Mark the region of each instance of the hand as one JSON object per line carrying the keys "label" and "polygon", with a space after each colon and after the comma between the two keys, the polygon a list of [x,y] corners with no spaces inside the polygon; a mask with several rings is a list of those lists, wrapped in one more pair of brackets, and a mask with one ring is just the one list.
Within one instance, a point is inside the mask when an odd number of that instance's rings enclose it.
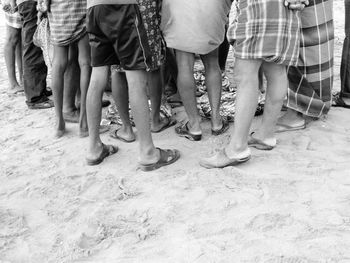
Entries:
{"label": "hand", "polygon": [[16,10],[16,0],[2,0],[3,8],[4,11],[8,13],[14,13]]}
{"label": "hand", "polygon": [[305,6],[309,5],[309,0],[285,0],[284,3],[285,6],[292,10],[298,11],[302,11],[305,7]]}
{"label": "hand", "polygon": [[37,6],[37,10],[42,13],[45,13],[50,11],[50,9],[51,1],[49,0],[38,0]]}

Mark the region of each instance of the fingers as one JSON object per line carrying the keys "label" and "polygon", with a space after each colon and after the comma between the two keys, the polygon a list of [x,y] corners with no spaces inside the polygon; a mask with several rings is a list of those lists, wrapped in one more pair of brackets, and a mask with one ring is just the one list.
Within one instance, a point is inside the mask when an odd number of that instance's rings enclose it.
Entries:
{"label": "fingers", "polygon": [[284,3],[285,6],[292,10],[300,11],[304,9],[306,5],[307,6],[309,4],[309,0],[285,0]]}

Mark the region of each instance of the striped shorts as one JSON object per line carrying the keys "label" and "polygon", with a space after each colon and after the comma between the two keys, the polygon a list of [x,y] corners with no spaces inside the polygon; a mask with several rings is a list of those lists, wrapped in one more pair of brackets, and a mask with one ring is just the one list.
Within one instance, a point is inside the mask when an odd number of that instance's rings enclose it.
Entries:
{"label": "striped shorts", "polygon": [[23,25],[23,21],[19,13],[17,12],[16,12],[12,14],[8,13],[5,13],[5,20],[7,25],[14,28],[19,29],[21,29]]}

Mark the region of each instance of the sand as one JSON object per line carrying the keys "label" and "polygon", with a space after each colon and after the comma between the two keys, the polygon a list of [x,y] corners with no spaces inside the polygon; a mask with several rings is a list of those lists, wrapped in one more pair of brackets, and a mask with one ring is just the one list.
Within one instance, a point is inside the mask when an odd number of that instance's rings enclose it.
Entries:
{"label": "sand", "polygon": [[[210,137],[210,127],[208,122],[203,123],[204,139],[200,142],[192,142],[176,136],[172,128],[154,136],[156,145],[162,147],[177,147],[182,153],[182,159],[175,164],[147,174],[137,170],[138,143],[127,144],[116,141],[102,134],[103,142],[117,144],[120,148],[120,152],[96,167],[88,167],[84,162],[89,139],[78,139],[78,125],[67,124],[68,133],[63,139],[53,140],[54,110],[28,110],[24,102],[24,96],[7,96],[7,77],[3,59],[0,59],[0,88],[0,263],[30,263],[77,262],[81,263],[138,262],[285,262],[291,263],[312,262],[350,262],[350,137],[350,111],[342,108],[332,108],[327,118],[309,123],[307,129],[290,133],[278,134],[278,147],[270,152],[253,150],[253,158],[247,163],[240,166],[222,169],[206,170],[198,165],[199,158],[227,144],[229,133],[216,138]],[[336,0],[334,6],[336,26],[335,81],[334,90],[340,90],[339,71],[343,32],[344,14],[343,1]],[[5,29],[1,22],[0,31],[4,37]],[[254,128],[261,119],[255,118]],[[3,51],[3,38],[0,45]],[[176,112],[181,116],[181,109]]]}

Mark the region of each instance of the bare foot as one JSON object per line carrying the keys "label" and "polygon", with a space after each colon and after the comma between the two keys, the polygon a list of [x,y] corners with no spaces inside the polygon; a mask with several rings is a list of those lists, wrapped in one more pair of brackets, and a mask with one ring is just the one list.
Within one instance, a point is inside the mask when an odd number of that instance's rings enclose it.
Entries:
{"label": "bare foot", "polygon": [[151,126],[151,131],[154,133],[158,133],[176,124],[176,121],[171,119],[170,117],[166,117],[164,118],[159,118],[159,120],[157,121],[152,121]]}
{"label": "bare foot", "polygon": [[302,115],[295,111],[290,109],[288,109],[286,113],[281,117],[278,120],[277,125],[287,126],[292,127],[300,127],[304,126],[306,122]]}
{"label": "bare foot", "polygon": [[55,134],[55,138],[61,138],[65,133],[65,123],[64,121],[60,121],[57,126],[57,128]]}
{"label": "bare foot", "polygon": [[17,83],[13,83],[15,84],[10,84],[8,89],[8,93],[11,94],[15,94],[19,93],[24,92],[24,90],[22,86]]}

